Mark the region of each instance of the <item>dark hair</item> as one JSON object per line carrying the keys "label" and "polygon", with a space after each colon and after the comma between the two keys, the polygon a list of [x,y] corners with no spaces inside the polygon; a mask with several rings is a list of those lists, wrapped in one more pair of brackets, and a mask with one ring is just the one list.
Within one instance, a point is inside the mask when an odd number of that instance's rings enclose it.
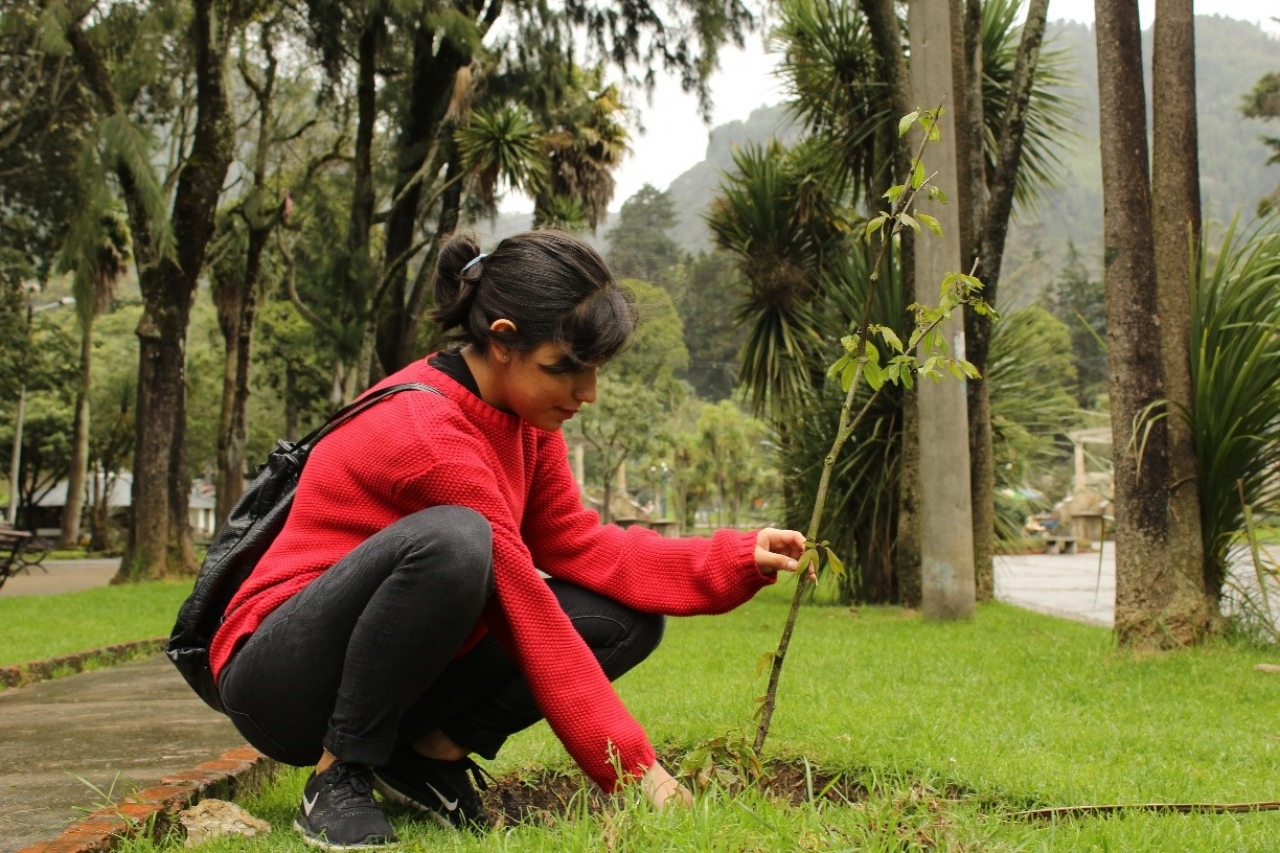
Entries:
{"label": "dark hair", "polygon": [[[554,372],[568,372],[609,360],[627,345],[637,325],[637,313],[632,296],[621,288],[598,253],[584,242],[562,231],[539,230],[508,237],[475,264],[481,252],[475,237],[458,233],[447,238],[439,253],[433,284],[436,307],[431,316],[450,341],[463,341],[486,352],[491,341],[525,353],[548,341],[566,346],[567,356],[550,369]],[[517,328],[509,332],[494,332],[489,326],[500,317],[511,320]]]}

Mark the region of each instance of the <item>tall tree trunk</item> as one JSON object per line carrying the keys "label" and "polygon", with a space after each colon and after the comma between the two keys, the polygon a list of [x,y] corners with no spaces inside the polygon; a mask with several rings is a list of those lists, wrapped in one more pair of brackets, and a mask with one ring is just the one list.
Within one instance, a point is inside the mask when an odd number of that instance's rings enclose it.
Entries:
{"label": "tall tree trunk", "polygon": [[[132,528],[120,570],[113,582],[194,573],[196,565],[188,515],[190,479],[185,469],[186,444],[185,349],[191,306],[212,230],[216,204],[233,154],[234,128],[228,104],[224,75],[228,40],[235,26],[233,21],[214,22],[214,0],[194,0],[191,33],[197,89],[197,113],[191,152],[178,178],[173,204],[172,227],[176,248],[174,254],[160,257],[139,276],[145,309],[137,330],[140,346]],[[132,218],[137,226],[138,205],[131,205]],[[144,220],[142,234],[152,233]]]}
{"label": "tall tree trunk", "polygon": [[[388,374],[408,364],[414,356],[414,345],[421,322],[420,311],[406,310],[411,299],[421,306],[426,298],[416,292],[428,278],[418,274],[414,294],[408,292],[409,256],[414,246],[424,182],[419,174],[442,133],[459,70],[472,62],[470,49],[424,25],[415,33],[413,73],[411,81],[410,108],[397,144],[397,176],[393,195],[394,201],[388,220],[384,257],[385,293],[378,307],[379,315],[377,355],[382,368]],[[440,222],[449,218],[456,227],[461,188],[443,201]],[[481,4],[469,4],[477,13]],[[454,159],[450,158],[451,174]]]}
{"label": "tall tree trunk", "polygon": [[[1032,0],[1027,12],[1003,118],[1000,145],[993,174],[982,176],[990,190],[976,222],[974,237],[979,265],[978,274],[984,283],[983,297],[989,304],[996,305],[1003,256],[1025,136],[1027,113],[1046,24],[1049,0]],[[974,509],[975,571],[978,600],[989,600],[994,594],[993,560],[995,532],[995,468],[991,414],[990,386],[987,377],[991,331],[991,318],[965,309],[966,356],[983,377],[966,385],[969,415],[972,497]],[[981,98],[980,79],[975,96]],[[971,256],[965,263],[966,269],[974,262]]]}
{"label": "tall tree trunk", "polygon": [[[1165,394],[1171,405],[1192,413],[1193,399],[1190,364],[1192,347],[1190,299],[1199,261],[1201,219],[1196,102],[1194,15],[1192,0],[1157,0],[1153,52],[1153,156],[1158,168],[1153,169],[1153,226]],[[1222,579],[1204,552],[1194,435],[1188,421],[1172,412],[1168,419],[1170,483],[1169,508],[1171,522],[1168,545],[1180,571],[1190,571],[1199,564],[1208,619],[1218,620]]]}
{"label": "tall tree trunk", "polygon": [[61,518],[59,548],[74,548],[79,544],[82,515],[85,499],[88,464],[91,414],[88,394],[91,378],[93,317],[91,313],[87,323],[81,326],[81,343],[79,385],[76,392],[72,444],[72,453],[67,481],[68,485]]}
{"label": "tall tree trunk", "polygon": [[[920,503],[923,613],[927,619],[964,619],[973,612],[975,601],[966,400],[963,386],[955,382],[920,382],[918,397],[920,448]],[[911,75],[913,95],[922,106],[932,107],[953,96],[951,34],[954,10],[961,0],[951,0],[946,4],[916,0],[909,5],[912,58]],[[916,292],[934,293],[946,274],[956,269],[961,259],[959,211],[955,207],[922,200],[919,208],[937,217],[944,236],[918,242],[916,258]],[[926,171],[938,171],[935,183],[951,198],[957,195],[961,165],[957,157],[957,131],[967,119],[953,110],[943,112],[936,123],[942,138],[926,150]],[[963,320],[955,316],[939,328],[947,341],[963,340]],[[912,133],[919,141],[919,128]]]}
{"label": "tall tree trunk", "polygon": [[1116,514],[1116,635],[1120,644],[1142,648],[1162,648],[1193,642],[1202,637],[1210,622],[1204,605],[1202,563],[1188,567],[1188,555],[1171,548],[1173,528],[1184,521],[1172,516],[1169,418],[1160,419],[1134,433],[1140,417],[1159,405],[1166,393],[1160,333],[1161,321],[1153,235],[1139,18],[1136,0],[1096,0],[1096,34],[1098,51],[1101,153],[1104,199],[1105,274]]}
{"label": "tall tree trunk", "polygon": [[[904,389],[901,457],[893,563],[900,602],[906,606],[917,607],[921,605],[921,538],[919,518],[920,459],[917,392],[913,389]],[[902,36],[894,0],[859,0],[875,48],[880,78],[886,82],[892,115],[898,118],[914,110]],[[903,298],[904,306],[915,302],[915,241],[910,233],[903,233],[899,245]],[[912,154],[907,137],[896,138],[892,170],[885,185],[905,181]]]}

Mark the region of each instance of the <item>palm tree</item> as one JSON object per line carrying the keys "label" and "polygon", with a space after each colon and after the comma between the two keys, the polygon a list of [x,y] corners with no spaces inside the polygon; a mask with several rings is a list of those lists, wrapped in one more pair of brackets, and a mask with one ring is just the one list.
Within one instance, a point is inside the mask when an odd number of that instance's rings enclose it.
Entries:
{"label": "palm tree", "polygon": [[822,144],[807,143],[790,152],[775,142],[766,147],[748,146],[734,152],[735,172],[709,210],[706,220],[718,245],[739,257],[739,268],[749,288],[737,309],[738,321],[749,329],[741,355],[739,381],[747,390],[757,412],[777,419],[804,408],[814,384],[823,376],[826,345],[845,328],[844,321],[825,312],[821,304],[821,276],[824,260],[838,261],[848,253],[849,212],[840,207],[841,183],[823,180],[827,159]]}
{"label": "palm tree", "polygon": [[615,85],[601,87],[603,68],[597,67],[593,72],[574,74],[575,84],[560,107],[547,118],[548,131],[542,140],[547,167],[547,179],[538,195],[535,205],[535,225],[548,225],[554,198],[568,198],[577,202],[585,216],[585,224],[594,232],[603,220],[615,189],[614,171],[629,152],[629,135],[622,121],[625,106]]}

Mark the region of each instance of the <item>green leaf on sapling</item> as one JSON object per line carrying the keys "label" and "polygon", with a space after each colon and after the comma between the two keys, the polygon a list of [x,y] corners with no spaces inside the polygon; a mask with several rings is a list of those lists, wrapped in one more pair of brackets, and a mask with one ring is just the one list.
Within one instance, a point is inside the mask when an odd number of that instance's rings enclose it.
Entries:
{"label": "green leaf on sapling", "polygon": [[892,202],[897,200],[901,195],[905,189],[905,185],[893,185],[883,195]]}
{"label": "green leaf on sapling", "polygon": [[831,571],[835,573],[837,577],[842,578],[845,576],[845,567],[843,563],[834,552],[829,549],[827,550],[828,566]]}
{"label": "green leaf on sapling", "polygon": [[938,236],[942,236],[943,234],[940,224],[936,218],[930,215],[924,214],[917,211],[915,215],[918,220]]}
{"label": "green leaf on sapling", "polygon": [[812,565],[817,555],[816,548],[811,546],[806,549],[798,561],[795,573],[798,577],[804,575]]}
{"label": "green leaf on sapling", "polygon": [[826,374],[828,378],[833,378],[839,375],[851,362],[851,357],[847,354],[838,359],[831,365]]}
{"label": "green leaf on sapling", "polygon": [[842,391],[847,393],[857,376],[857,361],[850,360],[846,365],[841,375],[841,383]]}
{"label": "green leaf on sapling", "polygon": [[756,669],[756,677],[759,677],[765,670],[771,666],[775,657],[775,652],[766,652],[761,655],[757,662]]}
{"label": "green leaf on sapling", "polygon": [[965,375],[976,380],[981,377],[980,371],[970,362],[966,360],[959,360],[959,365]]}
{"label": "green leaf on sapling", "polygon": [[931,185],[928,190],[929,198],[933,201],[940,204],[947,204],[947,198],[945,193],[941,188],[936,185]]}
{"label": "green leaf on sapling", "polygon": [[[863,374],[870,388],[874,391],[880,390],[884,383],[884,377],[880,366],[868,360],[864,365]],[[843,390],[848,391],[847,385]]]}
{"label": "green leaf on sapling", "polygon": [[914,111],[900,118],[898,128],[898,136],[901,137],[907,133],[912,125],[919,117],[919,111]]}
{"label": "green leaf on sapling", "polygon": [[903,353],[903,346],[901,340],[891,328],[881,325],[876,325],[871,327],[874,331],[878,332],[881,336],[896,352]]}
{"label": "green leaf on sapling", "polygon": [[866,232],[865,236],[869,239],[873,235],[882,227],[888,218],[887,214],[882,213],[868,222],[866,228]]}
{"label": "green leaf on sapling", "polygon": [[904,212],[899,215],[900,221],[911,228],[918,233],[920,230],[920,225],[914,218],[906,213]]}
{"label": "green leaf on sapling", "polygon": [[913,168],[911,184],[913,189],[919,189],[924,183],[926,176],[923,161],[917,160]]}

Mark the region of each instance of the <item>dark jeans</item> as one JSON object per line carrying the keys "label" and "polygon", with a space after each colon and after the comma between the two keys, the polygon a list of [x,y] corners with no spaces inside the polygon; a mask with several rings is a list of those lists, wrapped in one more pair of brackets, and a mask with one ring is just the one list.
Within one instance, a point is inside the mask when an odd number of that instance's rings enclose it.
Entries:
{"label": "dark jeans", "polygon": [[[393,749],[438,728],[462,747],[492,759],[507,737],[543,717],[517,664],[489,634],[463,656],[454,659],[493,595],[492,534],[488,521],[470,509],[448,506],[422,510],[375,534],[275,611],[237,651],[220,675],[219,687],[231,721],[252,745],[275,760],[301,766],[316,763],[323,747],[343,761],[384,765]],[[547,580],[553,594],[612,681],[646,658],[662,639],[664,617],[636,612],[610,599],[566,582]]]}

